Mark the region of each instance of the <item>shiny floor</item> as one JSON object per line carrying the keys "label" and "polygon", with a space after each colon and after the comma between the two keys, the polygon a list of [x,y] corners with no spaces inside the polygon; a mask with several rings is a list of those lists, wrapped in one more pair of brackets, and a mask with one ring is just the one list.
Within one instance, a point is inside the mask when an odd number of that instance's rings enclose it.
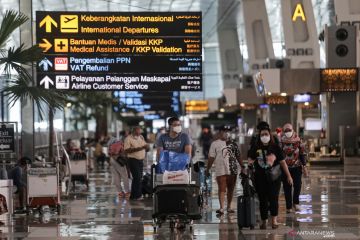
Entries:
{"label": "shiny floor", "polygon": [[[184,231],[177,230],[170,232],[168,225],[164,225],[154,234],[151,216],[152,212],[152,199],[148,198],[142,201],[128,201],[118,198],[115,190],[111,183],[111,178],[108,167],[102,168],[96,168],[91,172],[89,189],[84,185],[78,184],[68,198],[62,200],[62,208],[60,214],[53,212],[39,212],[35,211],[29,215],[15,215],[0,227],[1,232],[0,239],[90,239],[102,240],[111,239],[227,239],[235,240],[246,239],[252,240],[263,239],[360,239],[360,165],[351,165],[349,166],[311,166],[310,178],[303,178],[303,189],[301,197],[301,211],[297,213],[286,214],[283,193],[280,197],[280,212],[279,217],[283,225],[278,230],[259,230],[258,226],[253,230],[238,230],[236,214],[225,214],[222,218],[217,217],[215,211],[218,207],[217,194],[215,184],[212,195],[208,200],[208,206],[204,211],[202,220],[195,222],[193,232],[188,228]],[[242,191],[239,183],[233,202],[235,208],[236,198]]]}

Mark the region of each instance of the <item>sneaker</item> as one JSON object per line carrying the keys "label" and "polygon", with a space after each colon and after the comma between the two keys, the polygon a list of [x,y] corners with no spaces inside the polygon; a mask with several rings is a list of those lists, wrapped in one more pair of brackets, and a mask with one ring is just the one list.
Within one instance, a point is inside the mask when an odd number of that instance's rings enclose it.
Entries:
{"label": "sneaker", "polygon": [[140,197],[133,200],[137,201],[141,201],[145,199],[142,197]]}

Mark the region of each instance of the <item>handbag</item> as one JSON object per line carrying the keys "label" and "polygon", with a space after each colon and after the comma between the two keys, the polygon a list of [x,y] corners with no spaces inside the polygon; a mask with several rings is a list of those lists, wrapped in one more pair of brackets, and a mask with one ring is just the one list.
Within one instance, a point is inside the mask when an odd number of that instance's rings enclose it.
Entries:
{"label": "handbag", "polygon": [[268,181],[273,182],[277,180],[278,180],[281,175],[281,171],[280,164],[278,164],[270,168],[265,170],[266,176]]}
{"label": "handbag", "polygon": [[[282,173],[281,171],[280,164],[275,165],[274,167],[274,165],[270,168],[265,169],[265,171],[266,177],[269,182],[273,182],[277,180],[278,180]],[[265,163],[266,163],[266,159],[264,151],[262,149],[263,154],[263,158]]]}
{"label": "handbag", "polygon": [[127,157],[123,155],[119,155],[116,159],[116,161],[121,167],[122,165],[122,167],[127,165]]}

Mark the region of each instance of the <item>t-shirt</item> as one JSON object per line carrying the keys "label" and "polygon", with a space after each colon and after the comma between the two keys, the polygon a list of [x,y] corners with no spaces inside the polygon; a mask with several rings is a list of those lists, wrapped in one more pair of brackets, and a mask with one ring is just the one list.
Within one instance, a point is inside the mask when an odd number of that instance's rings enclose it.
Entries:
{"label": "t-shirt", "polygon": [[187,145],[191,145],[191,141],[189,137],[186,133],[182,133],[178,134],[175,138],[170,137],[169,133],[165,133],[160,136],[157,141],[156,146],[159,147],[163,148],[163,150],[174,151],[174,152],[183,153],[185,152],[185,146]]}
{"label": "t-shirt", "polygon": [[256,147],[258,146],[252,146],[249,151],[249,157],[254,160],[256,160],[254,164],[256,169],[266,169],[271,168],[269,164],[265,162],[266,158],[266,156],[270,154],[275,154],[276,158],[273,165],[273,167],[281,163],[279,162],[284,160],[284,155],[282,150],[278,144],[274,144],[272,145]]}
{"label": "t-shirt", "polygon": [[[136,137],[131,134],[125,138],[124,145],[124,150],[126,150],[132,148],[137,148],[142,147],[147,144],[146,143],[142,135]],[[144,160],[146,155],[146,153],[145,149],[143,149],[141,150],[136,152],[130,153],[127,154],[127,157],[132,158],[134,158],[140,160]]]}
{"label": "t-shirt", "polygon": [[237,159],[240,155],[240,151],[238,145],[234,142],[227,142],[223,140],[219,139],[217,139],[211,144],[209,152],[209,157],[211,157],[215,159],[215,170],[216,176],[231,175],[235,175],[238,173],[237,168]]}

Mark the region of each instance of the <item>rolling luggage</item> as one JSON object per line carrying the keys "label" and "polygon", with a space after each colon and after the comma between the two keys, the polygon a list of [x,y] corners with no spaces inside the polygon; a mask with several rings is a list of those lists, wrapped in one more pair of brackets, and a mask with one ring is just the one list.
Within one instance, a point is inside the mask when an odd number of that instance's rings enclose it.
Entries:
{"label": "rolling luggage", "polygon": [[148,194],[151,195],[153,192],[152,182],[152,178],[150,173],[147,173],[143,176],[142,181],[142,194],[144,195]]}
{"label": "rolling luggage", "polygon": [[250,196],[240,196],[239,195],[237,204],[238,204],[237,210],[238,218],[238,226],[240,230],[244,227],[251,228],[249,229],[254,229],[256,223],[255,208],[255,198]]}
{"label": "rolling luggage", "polygon": [[252,229],[254,229],[256,223],[255,206],[255,198],[254,194],[255,194],[254,188],[250,185],[249,174],[247,176],[242,174],[243,195],[238,197],[237,204],[238,228],[241,229],[244,227]]}

